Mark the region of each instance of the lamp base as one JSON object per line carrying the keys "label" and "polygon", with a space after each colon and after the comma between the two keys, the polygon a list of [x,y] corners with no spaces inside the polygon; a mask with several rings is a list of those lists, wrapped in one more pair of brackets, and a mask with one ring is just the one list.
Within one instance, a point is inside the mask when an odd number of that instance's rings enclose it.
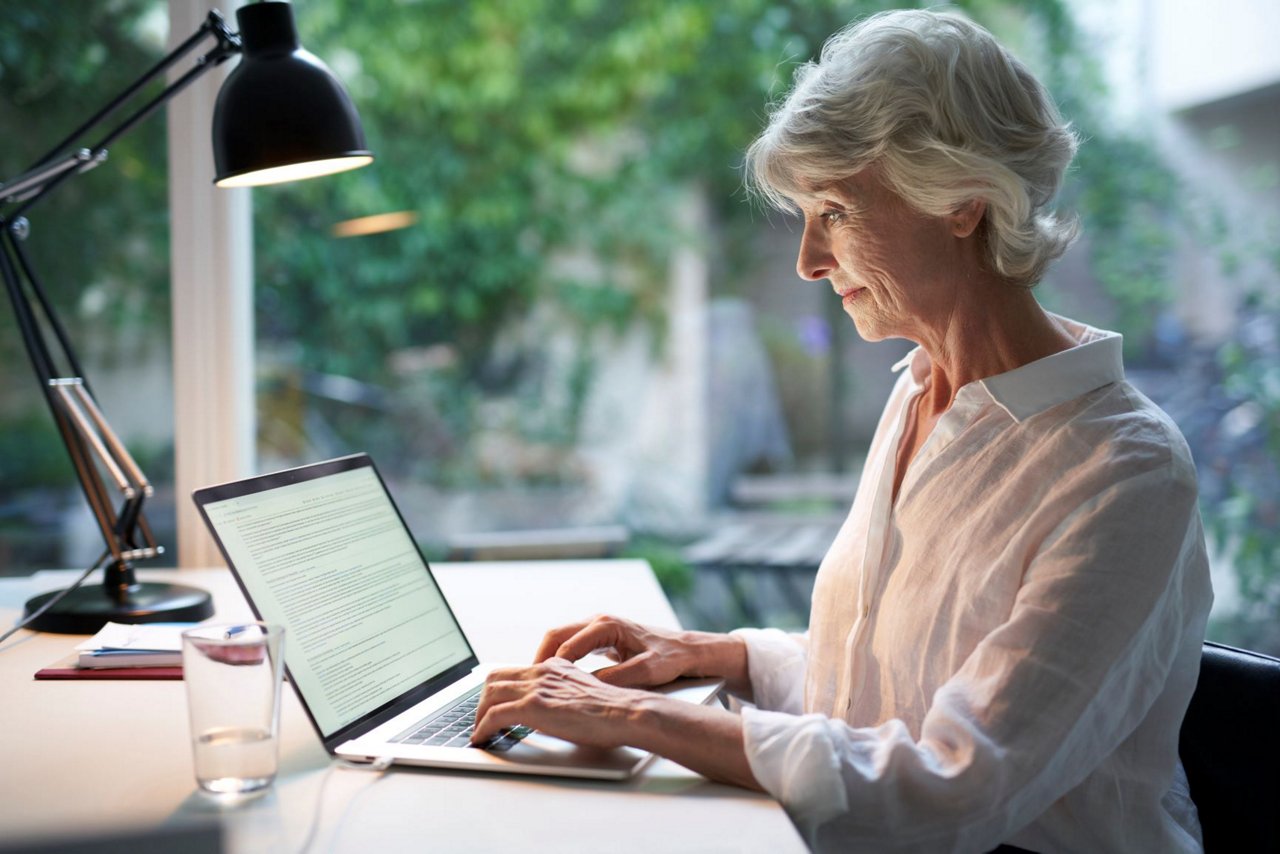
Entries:
{"label": "lamp base", "polygon": [[[171,622],[196,622],[212,616],[214,611],[211,595],[202,589],[166,583],[143,582],[133,584],[113,596],[100,584],[78,588],[66,596],[54,606],[27,625],[29,629],[46,632],[68,634],[93,634],[109,622],[130,623]],[[33,613],[61,591],[52,591],[33,598],[26,603],[24,616]]]}

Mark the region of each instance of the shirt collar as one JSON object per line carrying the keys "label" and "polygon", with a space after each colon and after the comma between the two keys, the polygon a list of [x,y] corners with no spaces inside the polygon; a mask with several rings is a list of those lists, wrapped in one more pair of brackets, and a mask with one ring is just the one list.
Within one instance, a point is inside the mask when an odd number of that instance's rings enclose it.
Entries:
{"label": "shirt collar", "polygon": [[[1056,319],[1077,342],[1076,346],[1003,373],[971,383],[981,388],[1016,421],[1020,422],[1052,407],[1124,378],[1122,355],[1123,337],[1118,333],[1098,329],[1054,315]],[[909,366],[915,383],[921,384],[928,375],[930,364],[928,354],[920,347],[916,347],[891,368],[896,373]]]}
{"label": "shirt collar", "polygon": [[916,357],[917,353],[923,353],[922,347],[917,346],[910,351],[902,358],[891,366],[891,370],[894,374],[901,371],[913,362]]}

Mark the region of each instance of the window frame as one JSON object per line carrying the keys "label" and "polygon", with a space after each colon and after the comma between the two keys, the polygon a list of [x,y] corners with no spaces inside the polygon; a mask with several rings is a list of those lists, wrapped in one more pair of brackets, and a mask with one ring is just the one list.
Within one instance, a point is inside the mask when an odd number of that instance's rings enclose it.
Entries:
{"label": "window frame", "polygon": [[[256,417],[254,405],[252,196],[250,189],[215,189],[211,142],[213,109],[221,84],[235,64],[234,60],[204,76],[167,105],[175,474],[175,497],[177,520],[177,565],[182,568],[221,566],[223,561],[188,495],[199,487],[252,474]],[[168,0],[170,50],[200,27],[210,11],[216,8],[230,19],[241,1]]]}

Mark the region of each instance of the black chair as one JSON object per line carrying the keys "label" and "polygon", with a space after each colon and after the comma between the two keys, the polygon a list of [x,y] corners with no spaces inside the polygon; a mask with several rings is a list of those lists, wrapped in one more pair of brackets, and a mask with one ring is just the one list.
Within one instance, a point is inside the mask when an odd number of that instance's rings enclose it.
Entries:
{"label": "black chair", "polygon": [[1211,642],[1204,643],[1199,679],[1180,732],[1179,751],[1202,825],[1206,854],[1280,851],[1280,659]]}

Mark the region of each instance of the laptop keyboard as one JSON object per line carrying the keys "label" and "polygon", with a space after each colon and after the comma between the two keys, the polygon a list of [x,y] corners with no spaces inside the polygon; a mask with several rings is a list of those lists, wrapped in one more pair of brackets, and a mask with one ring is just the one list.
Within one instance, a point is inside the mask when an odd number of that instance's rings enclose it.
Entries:
{"label": "laptop keyboard", "polygon": [[[474,727],[476,710],[480,696],[482,685],[444,710],[424,719],[390,740],[396,743],[451,747],[471,747],[470,740]],[[508,750],[533,731],[530,727],[518,726],[504,729],[484,744],[474,746],[501,753]]]}

